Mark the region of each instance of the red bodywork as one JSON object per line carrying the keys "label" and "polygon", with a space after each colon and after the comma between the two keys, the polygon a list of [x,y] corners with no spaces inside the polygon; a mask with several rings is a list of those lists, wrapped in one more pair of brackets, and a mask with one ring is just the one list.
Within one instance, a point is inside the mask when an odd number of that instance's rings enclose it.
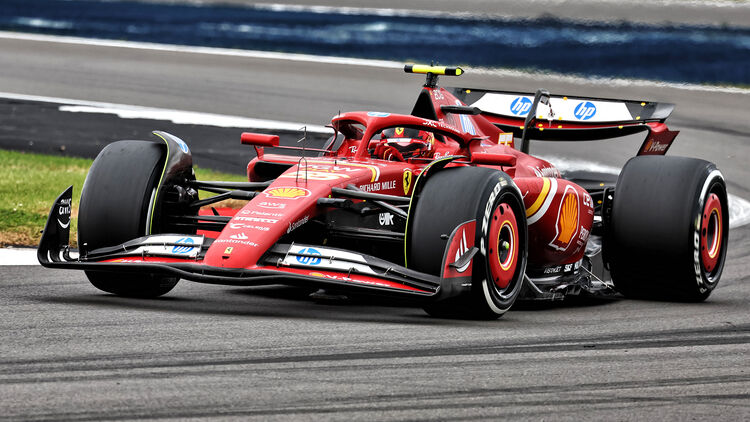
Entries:
{"label": "red bodywork", "polygon": [[[261,157],[253,159],[248,166],[249,181],[256,181],[254,169],[259,161],[291,164],[290,168],[281,175],[262,193],[237,212],[206,253],[203,263],[211,266],[230,268],[255,268],[260,257],[283,235],[303,221],[311,220],[326,210],[316,205],[317,199],[330,196],[333,187],[344,188],[351,183],[364,191],[391,195],[408,196],[413,183],[409,178],[416,178],[430,161],[423,158],[395,161],[373,158],[364,146],[378,141],[372,137],[385,128],[396,126],[417,127],[442,135],[444,142],[435,141],[428,158],[435,159],[452,156],[463,156],[448,166],[476,165],[497,168],[512,176],[524,199],[529,225],[529,265],[540,270],[574,264],[582,259],[593,222],[594,208],[591,196],[582,188],[561,178],[559,172],[550,162],[516,151],[512,135],[501,131],[481,115],[470,116],[441,113],[440,105],[464,105],[444,88],[425,88],[433,100],[438,120],[389,113],[357,112],[344,113],[331,120],[333,128],[340,131],[344,125],[355,123],[364,128],[364,132],[345,138],[338,148],[320,157],[301,159],[292,156],[258,153]],[[242,139],[252,139],[249,134]]]}
{"label": "red bodywork", "polygon": [[[524,205],[498,207],[486,235],[498,240],[507,235],[507,254],[496,247],[489,267],[493,274],[509,275],[493,280],[500,290],[508,286],[515,272],[522,228],[516,223],[526,218],[528,260],[523,262],[521,277],[567,289],[569,280],[578,281],[583,263],[602,250],[595,241],[587,254],[588,241],[594,227],[595,208],[604,214],[607,188],[589,191],[564,177],[551,163],[518,150],[513,138],[591,140],[649,131],[638,154],[664,154],[677,134],[664,124],[674,105],[636,101],[559,97],[538,90],[532,103],[529,94],[436,87],[430,74],[411,115],[365,111],[340,114],[332,119],[333,136],[323,149],[307,149],[303,157],[267,153],[266,148],[298,148],[279,145],[279,136],[244,132],[241,142],[254,148],[258,156],[247,165],[247,182],[202,182],[183,175],[192,175],[192,158],[186,143],[167,133],[156,133],[166,145],[162,179],[154,186],[151,211],[171,193],[171,210],[178,209],[163,222],[170,230],[151,232],[155,215],[148,212],[146,236],[88,251],[76,258],[70,256],[68,224],[72,186],[59,196],[50,213],[37,256],[44,266],[101,271],[165,274],[206,283],[245,285],[287,283],[360,290],[436,301],[470,292],[474,279],[483,276],[475,262],[478,220],[463,221],[450,233],[440,234],[441,264],[434,274],[410,269],[407,258],[418,245],[408,237],[410,213],[420,201],[423,184],[444,167],[473,166],[498,169],[512,178]],[[196,213],[201,206],[218,202],[221,198],[198,199],[197,189],[214,190],[224,197],[249,201],[240,209]],[[545,298],[559,298],[557,290],[537,291]],[[514,189],[505,176],[497,174],[509,189]],[[539,104],[547,104],[547,111],[537,113]],[[599,195],[596,206],[591,194]],[[165,173],[172,178],[164,183]]]}

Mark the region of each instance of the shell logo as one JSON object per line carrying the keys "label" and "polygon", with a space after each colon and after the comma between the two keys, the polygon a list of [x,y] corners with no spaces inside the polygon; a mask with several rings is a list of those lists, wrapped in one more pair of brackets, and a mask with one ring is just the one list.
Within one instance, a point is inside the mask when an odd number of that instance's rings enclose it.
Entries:
{"label": "shell logo", "polygon": [[285,199],[295,199],[303,197],[309,197],[312,193],[308,190],[303,188],[293,187],[277,187],[272,189],[271,189],[264,192],[265,195],[270,198]]}
{"label": "shell logo", "polygon": [[556,235],[554,239],[549,245],[558,250],[565,250],[568,246],[578,230],[579,222],[579,202],[577,192],[569,185],[566,189],[561,201],[556,224]]}

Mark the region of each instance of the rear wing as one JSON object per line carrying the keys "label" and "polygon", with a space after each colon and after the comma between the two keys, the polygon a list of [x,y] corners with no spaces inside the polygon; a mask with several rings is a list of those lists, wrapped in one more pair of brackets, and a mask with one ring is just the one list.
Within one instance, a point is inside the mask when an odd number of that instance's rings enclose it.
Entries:
{"label": "rear wing", "polygon": [[545,90],[539,90],[534,94],[521,92],[503,91],[463,88],[445,88],[469,107],[476,109],[488,120],[500,129],[522,139],[521,150],[528,153],[528,140],[569,141],[585,141],[614,138],[644,131],[648,132],[637,155],[664,155],[679,132],[669,130],[665,122],[674,109],[674,104],[644,101],[552,95]]}

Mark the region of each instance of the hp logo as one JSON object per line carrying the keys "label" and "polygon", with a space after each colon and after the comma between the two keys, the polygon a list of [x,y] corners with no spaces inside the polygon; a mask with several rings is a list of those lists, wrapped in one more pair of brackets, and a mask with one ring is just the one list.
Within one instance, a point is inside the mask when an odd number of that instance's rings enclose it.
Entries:
{"label": "hp logo", "polygon": [[304,265],[309,265],[313,266],[317,265],[321,263],[320,252],[313,248],[305,248],[301,250],[300,249],[299,254],[304,255],[315,255],[313,256],[297,256],[296,259],[298,262]]}
{"label": "hp logo", "polygon": [[[196,247],[192,246],[188,246],[176,245],[172,247],[172,253],[177,254],[185,254],[190,252]],[[175,243],[180,244],[190,245],[194,244],[193,240],[188,237],[178,239]]]}
{"label": "hp logo", "polygon": [[596,114],[596,107],[593,103],[586,101],[588,102],[582,102],[577,105],[574,111],[575,117],[580,120],[588,120]]}
{"label": "hp logo", "polygon": [[529,112],[532,105],[532,101],[528,98],[524,97],[516,97],[512,102],[510,108],[512,113],[516,115],[523,116]]}
{"label": "hp logo", "polygon": [[189,153],[189,149],[186,143],[183,141],[179,139],[175,138],[175,141],[183,152],[185,153]]}

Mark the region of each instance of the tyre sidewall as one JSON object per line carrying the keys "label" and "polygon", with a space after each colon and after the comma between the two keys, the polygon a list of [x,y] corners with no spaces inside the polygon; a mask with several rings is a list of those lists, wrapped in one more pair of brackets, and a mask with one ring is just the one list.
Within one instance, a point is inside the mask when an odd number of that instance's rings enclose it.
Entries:
{"label": "tyre sidewall", "polygon": [[[525,215],[525,210],[520,193],[510,177],[506,174],[498,172],[498,177],[494,179],[494,183],[488,183],[480,204],[477,215],[477,230],[475,239],[478,239],[479,252],[474,259],[474,265],[472,295],[480,295],[487,306],[486,312],[491,314],[500,315],[508,311],[515,301],[523,285],[528,253],[528,232]],[[512,208],[518,230],[518,241],[519,249],[516,257],[517,261],[514,272],[510,282],[506,288],[499,288],[492,280],[492,270],[489,262],[492,258],[490,249],[497,246],[490,237],[491,218],[494,212],[500,205],[506,203]]]}
{"label": "tyre sidewall", "polygon": [[[725,183],[721,174],[712,163],[702,160],[683,157],[642,156],[632,158],[624,167],[618,180],[612,212],[611,226],[605,239],[605,253],[616,288],[628,297],[674,300],[698,301],[706,299],[717,283],[725,260],[728,231],[728,212]],[[721,226],[722,240],[718,265],[708,275],[700,262],[700,232],[703,210],[707,196],[715,192],[719,197],[724,218]]]}

